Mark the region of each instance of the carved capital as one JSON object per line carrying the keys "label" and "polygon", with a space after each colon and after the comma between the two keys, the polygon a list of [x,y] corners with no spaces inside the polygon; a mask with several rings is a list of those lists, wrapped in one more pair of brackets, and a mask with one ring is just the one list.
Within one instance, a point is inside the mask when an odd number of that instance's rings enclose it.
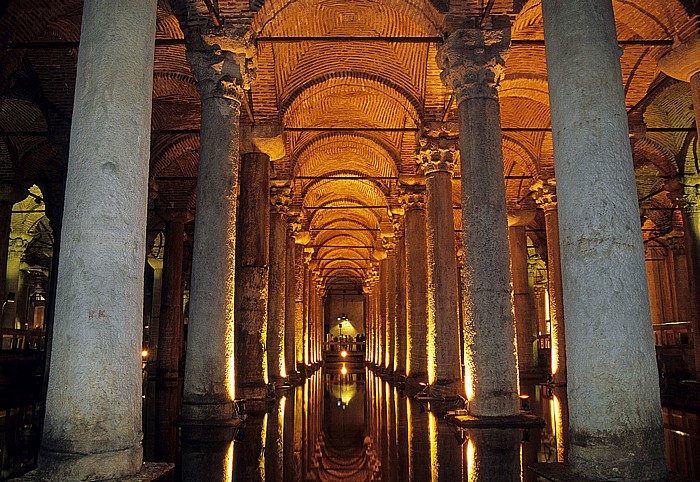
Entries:
{"label": "carved capital", "polygon": [[442,69],[441,78],[446,85],[453,90],[458,104],[466,99],[483,98],[497,99],[499,85],[505,70],[505,63],[509,53],[510,39],[511,34],[509,21],[502,19],[494,30],[486,30],[471,28],[459,29],[450,34],[438,51],[436,59],[438,66]]}
{"label": "carved capital", "polygon": [[400,195],[400,200],[405,210],[425,209],[425,187],[415,185],[408,188],[403,189]]}
{"label": "carved capital", "polygon": [[556,180],[553,178],[542,180],[536,179],[530,187],[530,190],[538,206],[539,206],[546,212],[557,209],[556,184]]}
{"label": "carved capital", "polygon": [[421,170],[427,175],[437,172],[446,172],[453,174],[455,169],[455,165],[459,151],[459,139],[456,138],[424,136],[420,138],[417,155],[417,161]]}
{"label": "carved capital", "polygon": [[33,237],[27,234],[21,233],[19,234],[11,233],[8,244],[8,251],[10,255],[15,256],[21,256],[26,250]]}
{"label": "carved capital", "polygon": [[[695,182],[691,184],[683,184],[683,195],[682,197],[683,203],[686,213],[695,215],[700,214],[700,182]],[[685,182],[689,181],[686,178]]]}
{"label": "carved capital", "polygon": [[257,56],[250,29],[246,27],[236,28],[198,29],[188,32],[188,42],[187,57],[193,69],[198,89],[202,98],[218,97],[232,100],[240,105],[244,90],[248,90],[256,75],[255,71]]}
{"label": "carved capital", "polygon": [[392,236],[388,237],[382,237],[381,240],[382,244],[382,248],[386,251],[387,255],[390,256],[395,254],[396,242],[395,238]]}
{"label": "carved capital", "polygon": [[292,189],[290,183],[271,184],[270,193],[270,198],[271,212],[285,214],[289,211],[289,206],[291,202],[291,193]]}

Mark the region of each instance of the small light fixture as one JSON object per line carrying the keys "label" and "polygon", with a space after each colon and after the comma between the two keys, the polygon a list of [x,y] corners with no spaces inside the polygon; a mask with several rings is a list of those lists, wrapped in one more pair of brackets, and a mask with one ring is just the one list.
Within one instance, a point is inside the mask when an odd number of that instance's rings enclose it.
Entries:
{"label": "small light fixture", "polygon": [[347,356],[347,351],[345,350],[344,349],[341,353],[341,357],[346,358]]}
{"label": "small light fixture", "polygon": [[143,349],[141,353],[142,358],[147,358],[149,355],[149,351],[147,349]]}

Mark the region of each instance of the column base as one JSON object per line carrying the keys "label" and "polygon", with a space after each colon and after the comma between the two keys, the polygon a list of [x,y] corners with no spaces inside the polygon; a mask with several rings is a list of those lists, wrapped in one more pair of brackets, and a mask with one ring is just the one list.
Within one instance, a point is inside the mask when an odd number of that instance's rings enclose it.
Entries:
{"label": "column base", "polygon": [[546,425],[543,419],[532,414],[523,412],[517,415],[509,416],[476,416],[467,414],[465,410],[457,410],[452,412],[448,412],[445,417],[446,421],[461,428],[469,429],[490,428],[512,429],[527,428],[544,428]]}
{"label": "column base", "polygon": [[[580,474],[574,472],[569,463],[538,463],[528,467],[536,474],[544,479],[553,482],[600,482],[601,479],[592,479]],[[664,481],[671,482],[692,482],[696,479],[692,479],[676,474],[668,474],[668,476],[660,479],[642,479],[648,482]],[[624,479],[620,478],[615,480],[643,480],[641,479]]]}
{"label": "column base", "polygon": [[142,469],[143,455],[143,448],[139,444],[138,446],[120,450],[101,453],[85,454],[58,452],[44,449],[40,450],[38,460],[38,469],[19,480],[36,481],[58,481],[63,482],[93,480],[133,480],[128,478],[134,476]]}
{"label": "column base", "polygon": [[206,425],[208,424],[215,425],[225,424],[231,422],[237,414],[233,401],[219,402],[189,402],[185,401],[182,405],[181,415],[177,423],[180,425]]}

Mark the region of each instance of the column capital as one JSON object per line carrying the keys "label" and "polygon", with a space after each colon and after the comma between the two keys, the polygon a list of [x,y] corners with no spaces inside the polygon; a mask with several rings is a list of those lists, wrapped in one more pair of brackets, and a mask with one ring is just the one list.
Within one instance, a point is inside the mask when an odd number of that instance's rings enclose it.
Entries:
{"label": "column capital", "polygon": [[695,215],[700,214],[700,178],[686,178],[683,180],[682,203],[686,213]]}
{"label": "column capital", "polygon": [[494,30],[486,30],[475,28],[464,28],[458,29],[451,33],[440,47],[436,58],[438,66],[442,69],[441,78],[446,85],[453,90],[458,104],[466,99],[481,98],[497,99],[499,85],[505,70],[505,64],[509,51],[511,33],[510,28],[510,20],[506,17],[494,17]]}
{"label": "column capital", "polygon": [[673,78],[686,82],[690,82],[691,77],[700,71],[700,16],[693,16],[684,26],[679,29],[673,48],[659,59],[657,66],[660,71]]}
{"label": "column capital", "polygon": [[213,97],[225,98],[236,102],[240,105],[244,90],[248,90],[256,75],[255,71],[256,67],[257,53],[252,37],[252,33],[248,27],[227,27],[214,29],[210,28],[194,29],[188,32],[187,39],[187,57],[192,67],[198,89],[202,99]]}
{"label": "column capital", "polygon": [[556,181],[553,177],[548,179],[537,179],[530,185],[530,190],[538,206],[540,206],[546,212],[557,209]]}
{"label": "column capital", "polygon": [[23,254],[33,238],[31,235],[23,233],[11,233],[8,244],[8,250],[11,255],[18,256]]}
{"label": "column capital", "polygon": [[429,175],[438,172],[447,172],[451,175],[454,174],[455,166],[459,150],[459,137],[454,138],[443,136],[435,137],[425,133],[419,140],[417,155],[417,163],[424,174]]}
{"label": "column capital", "polygon": [[406,211],[419,209],[424,211],[425,207],[425,186],[417,185],[413,185],[411,186],[405,186],[401,189],[400,198],[402,205]]}
{"label": "column capital", "polygon": [[388,257],[396,254],[395,247],[396,249],[396,241],[394,236],[383,236],[381,239],[383,249],[384,249]]}
{"label": "column capital", "polygon": [[275,181],[271,181],[270,196],[271,212],[285,214],[289,211],[289,207],[292,198],[291,193],[292,189],[290,181]]}

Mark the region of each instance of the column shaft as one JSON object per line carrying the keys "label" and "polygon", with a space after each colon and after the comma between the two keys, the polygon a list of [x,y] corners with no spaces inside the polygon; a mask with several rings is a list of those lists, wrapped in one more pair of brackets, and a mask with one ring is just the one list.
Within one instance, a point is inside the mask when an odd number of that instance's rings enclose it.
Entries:
{"label": "column shaft", "polygon": [[268,302],[268,274],[270,227],[270,166],[269,155],[255,152],[243,154],[240,169],[240,187],[236,242],[235,326],[234,333],[235,344],[236,392],[239,398],[252,399],[266,398],[268,378],[267,355],[266,347],[268,324],[267,314]]}
{"label": "column shaft", "polygon": [[518,415],[519,409],[514,322],[511,292],[511,278],[500,116],[497,86],[502,75],[510,41],[510,28],[507,19],[494,18],[494,30],[463,29],[451,34],[442,49],[438,59],[443,68],[442,78],[454,89],[458,105],[462,186],[462,221],[464,252],[463,286],[465,329],[465,373],[467,397],[470,401],[469,410],[475,416],[503,416]]}
{"label": "column shaft", "polygon": [[564,304],[566,308],[566,322],[570,452],[569,461],[574,471],[590,478],[638,481],[665,479],[666,472],[659,389],[634,171],[628,133],[628,125],[612,1],[543,0],[543,10],[556,174]]}
{"label": "column shaft", "polygon": [[156,361],[156,406],[155,410],[156,426],[155,449],[157,460],[174,462],[177,456],[177,442],[175,422],[179,414],[180,396],[179,375],[183,344],[182,273],[185,219],[167,221],[165,231],[165,251],[163,263],[163,281],[158,331],[158,351]]}
{"label": "column shaft", "polygon": [[285,341],[286,263],[286,256],[287,252],[286,241],[287,224],[285,211],[276,210],[270,213],[269,279],[268,286],[268,336],[267,340],[268,354],[268,364],[271,380],[278,381],[287,376],[285,353]]}
{"label": "column shaft", "polygon": [[560,250],[558,214],[556,205],[545,208],[545,219],[548,255],[547,260],[550,325],[551,353],[551,369],[553,381],[556,385],[565,385],[567,381],[566,347],[565,322]]}
{"label": "column shaft", "polygon": [[192,63],[202,99],[200,135],[200,155],[198,173],[196,214],[190,292],[187,357],[185,371],[182,419],[199,421],[232,419],[233,411],[232,400],[236,397],[234,358],[234,307],[237,187],[240,158],[240,138],[239,121],[242,91],[214,72],[210,72],[219,56],[212,54],[198,54],[187,50]]}
{"label": "column shaft", "polygon": [[126,0],[118,3],[107,0],[84,1],[65,197],[65,213],[62,230],[51,362],[44,430],[38,464],[43,480],[86,480],[120,478],[139,471],[142,463],[141,430],[141,358],[145,241],[156,4],[155,0]]}
{"label": "column shaft", "polygon": [[407,306],[407,376],[417,381],[427,381],[428,370],[426,352],[427,265],[426,241],[426,224],[425,205],[421,194],[420,196],[410,196],[406,204],[405,227]]}
{"label": "column shaft", "polygon": [[385,262],[387,265],[387,342],[386,346],[387,360],[387,367],[392,374],[397,368],[396,354],[397,336],[396,328],[397,324],[396,313],[396,252],[391,249]]}
{"label": "column shaft", "polygon": [[395,284],[396,288],[396,354],[397,365],[396,370],[399,375],[406,376],[407,335],[406,326],[406,293],[407,289],[406,276],[406,264],[405,243],[404,236],[399,236],[396,251],[396,280]]}
{"label": "column shaft", "polygon": [[527,239],[525,226],[510,226],[509,235],[511,258],[511,267],[513,279],[513,291],[516,326],[518,362],[520,375],[532,372],[536,363],[533,357],[533,348],[535,324],[535,313],[529,289],[527,260],[528,256],[527,247]]}
{"label": "column shaft", "polygon": [[289,230],[286,241],[285,286],[285,355],[285,365],[287,373],[290,377],[295,377],[298,373],[296,362],[296,340],[295,317],[295,251],[296,243]]}
{"label": "column shaft", "polygon": [[451,166],[447,165],[449,161],[434,162],[426,173],[427,215],[427,269],[428,273],[427,296],[427,353],[430,384],[449,385],[460,392],[464,392],[461,380],[457,286],[455,282],[457,278],[456,253],[454,230],[454,218],[452,210],[452,179]]}

